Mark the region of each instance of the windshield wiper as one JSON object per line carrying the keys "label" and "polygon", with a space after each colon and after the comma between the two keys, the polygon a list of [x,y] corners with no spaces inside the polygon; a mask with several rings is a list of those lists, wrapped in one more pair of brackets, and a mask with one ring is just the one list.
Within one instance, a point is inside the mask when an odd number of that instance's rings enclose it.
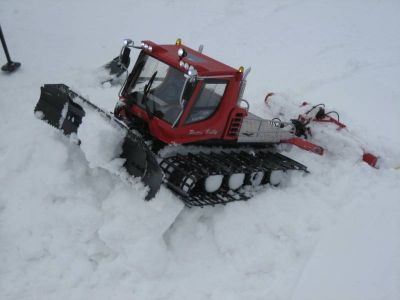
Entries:
{"label": "windshield wiper", "polygon": [[153,115],[151,111],[148,103],[148,99],[147,98],[150,91],[152,85],[157,74],[157,72],[156,70],[150,78],[147,84],[145,85],[144,92],[142,100],[144,103],[146,111],[150,119],[154,116]]}

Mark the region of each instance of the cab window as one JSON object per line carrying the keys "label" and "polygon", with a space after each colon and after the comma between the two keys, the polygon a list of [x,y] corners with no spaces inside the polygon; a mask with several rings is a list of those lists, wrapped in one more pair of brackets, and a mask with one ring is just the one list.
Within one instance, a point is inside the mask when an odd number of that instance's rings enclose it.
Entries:
{"label": "cab window", "polygon": [[190,113],[185,122],[185,124],[188,124],[201,121],[206,119],[212,116],[218,107],[225,92],[228,81],[219,81],[217,82],[213,81],[211,82],[204,82],[203,86],[195,103],[192,108]]}
{"label": "cab window", "polygon": [[[150,114],[159,118],[171,124],[173,124],[179,116],[182,109],[180,101],[182,90],[185,86],[186,79],[183,72],[165,63],[150,56],[144,55],[136,68],[137,77],[132,79],[133,80],[130,87],[126,89],[130,100],[137,105],[144,109]],[[187,84],[183,94],[182,100],[188,101],[194,89],[196,82],[191,82]],[[145,89],[153,75],[155,76],[145,102],[143,98]]]}

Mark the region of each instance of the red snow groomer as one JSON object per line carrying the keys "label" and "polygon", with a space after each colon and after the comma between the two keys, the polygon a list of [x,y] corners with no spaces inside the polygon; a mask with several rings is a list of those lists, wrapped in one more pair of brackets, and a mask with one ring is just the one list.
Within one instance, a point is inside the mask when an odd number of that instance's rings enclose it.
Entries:
{"label": "red snow groomer", "polygon": [[[121,128],[126,132],[122,156],[126,160],[124,165],[129,174],[140,177],[149,190],[146,199],[150,199],[155,196],[162,182],[182,199],[187,206],[199,206],[221,204],[233,201],[249,199],[260,186],[268,184],[279,185],[284,172],[292,170],[308,171],[305,166],[279,153],[275,145],[282,143],[291,143],[311,151],[321,154],[323,149],[299,137],[305,129],[305,124],[296,120],[285,122],[277,118],[270,120],[263,119],[249,112],[249,103],[243,97],[247,76],[250,70],[232,68],[203,54],[202,46],[196,51],[182,44],[179,38],[174,45],[160,45],[146,40],[136,47],[131,40],[126,40],[119,56],[109,63],[106,67],[113,76],[110,82],[126,73],[127,77],[120,91],[119,98],[113,113],[107,113],[62,84],[45,84],[41,89],[41,95],[34,112],[41,112],[41,117],[52,125],[60,129],[67,135],[78,132],[87,110],[96,111],[112,124]],[[134,48],[139,49],[140,53],[131,71],[128,72],[130,50]],[[159,151],[169,147],[175,151]]]}

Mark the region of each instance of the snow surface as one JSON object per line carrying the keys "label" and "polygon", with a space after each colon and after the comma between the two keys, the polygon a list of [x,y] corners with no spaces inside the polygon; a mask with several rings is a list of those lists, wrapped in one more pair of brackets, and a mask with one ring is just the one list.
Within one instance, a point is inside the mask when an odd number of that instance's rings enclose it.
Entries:
{"label": "snow surface", "polygon": [[281,183],[284,173],[283,175],[283,171],[279,170],[275,170],[271,172],[269,181],[271,182],[269,183],[275,186],[279,185]]}
{"label": "snow surface", "polygon": [[[389,299],[400,299],[400,171],[394,168],[400,165],[400,85],[400,1],[329,1],[325,0],[241,1],[125,1],[55,1],[1,0],[0,17],[12,58],[23,63],[15,74],[0,74],[0,299]],[[178,36],[189,46],[205,45],[204,53],[233,66],[252,66],[244,98],[250,99],[251,111],[265,118],[277,116],[287,119],[298,116],[300,102],[324,103],[331,109],[339,112],[341,119],[351,129],[338,131],[328,124],[313,127],[313,140],[329,149],[322,157],[293,148],[284,153],[308,166],[311,172],[308,176],[295,172],[279,187],[259,192],[251,201],[234,203],[226,206],[188,209],[164,186],[153,201],[143,202],[144,189],[140,182],[132,184],[105,170],[59,132],[34,117],[33,110],[40,93],[39,87],[45,83],[64,83],[97,104],[112,111],[119,88],[97,84],[103,76],[98,67],[118,54],[122,39],[129,37],[135,40],[148,39],[163,43],[173,43]],[[380,155],[383,160],[380,170],[371,168],[359,159],[364,149]],[[264,94],[271,91],[278,92],[267,107],[263,102]]]}
{"label": "snow surface", "polygon": [[243,173],[235,173],[237,174],[233,174],[229,177],[228,186],[233,190],[235,190],[242,186],[244,182],[245,176],[245,174]]}
{"label": "snow surface", "polygon": [[220,175],[212,175],[207,177],[204,183],[204,187],[206,191],[211,193],[216,191],[221,187],[223,179],[224,176]]}

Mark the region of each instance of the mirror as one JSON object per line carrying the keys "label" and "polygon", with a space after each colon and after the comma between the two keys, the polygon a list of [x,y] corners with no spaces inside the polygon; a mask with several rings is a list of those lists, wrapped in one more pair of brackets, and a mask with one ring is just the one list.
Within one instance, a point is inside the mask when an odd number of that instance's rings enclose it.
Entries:
{"label": "mirror", "polygon": [[124,45],[130,47],[128,46],[133,46],[134,44],[134,42],[130,39],[124,39],[123,41]]}
{"label": "mirror", "polygon": [[122,50],[120,56],[120,62],[121,66],[125,69],[128,69],[130,62],[130,48],[127,47],[129,46],[124,46]]}

